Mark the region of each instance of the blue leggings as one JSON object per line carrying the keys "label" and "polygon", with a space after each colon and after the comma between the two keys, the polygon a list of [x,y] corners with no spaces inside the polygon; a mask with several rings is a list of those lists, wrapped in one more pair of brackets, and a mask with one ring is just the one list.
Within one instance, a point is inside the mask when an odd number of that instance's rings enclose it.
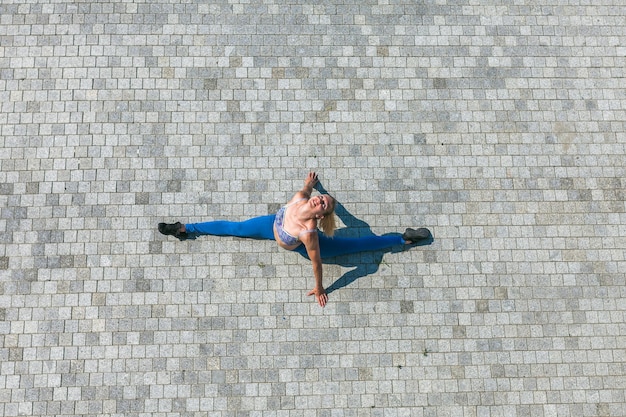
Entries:
{"label": "blue leggings", "polygon": [[[224,221],[213,221],[201,223],[185,224],[187,233],[192,236],[209,235],[274,240],[273,226],[275,214],[253,218],[242,222]],[[396,234],[380,236],[368,236],[356,238],[330,238],[318,232],[321,257],[327,258],[367,251],[386,249],[405,243],[400,234]],[[293,250],[307,257],[305,245],[300,245]]]}

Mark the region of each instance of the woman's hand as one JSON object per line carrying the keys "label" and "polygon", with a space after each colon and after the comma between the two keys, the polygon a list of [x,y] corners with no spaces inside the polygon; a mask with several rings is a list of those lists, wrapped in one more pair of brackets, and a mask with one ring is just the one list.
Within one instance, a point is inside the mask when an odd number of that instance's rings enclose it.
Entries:
{"label": "woman's hand", "polygon": [[307,294],[307,296],[315,295],[316,300],[321,307],[325,307],[326,304],[328,300],[328,296],[325,291],[326,290],[322,287],[316,287]]}
{"label": "woman's hand", "polygon": [[312,171],[307,175],[307,177],[305,180],[305,186],[308,187],[313,188],[318,182],[318,174]]}

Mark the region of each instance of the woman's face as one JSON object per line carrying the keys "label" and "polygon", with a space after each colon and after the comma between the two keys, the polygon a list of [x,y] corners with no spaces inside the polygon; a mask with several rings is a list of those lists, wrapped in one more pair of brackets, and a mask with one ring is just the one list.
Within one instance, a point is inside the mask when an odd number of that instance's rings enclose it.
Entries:
{"label": "woman's face", "polygon": [[316,213],[323,215],[330,213],[334,210],[335,202],[333,198],[326,194],[311,197],[308,204],[313,208]]}

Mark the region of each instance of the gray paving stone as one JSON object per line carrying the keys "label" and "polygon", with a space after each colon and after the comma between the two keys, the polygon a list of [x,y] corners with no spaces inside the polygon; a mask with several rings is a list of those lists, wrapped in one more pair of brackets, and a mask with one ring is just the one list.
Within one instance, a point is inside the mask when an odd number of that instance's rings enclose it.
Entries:
{"label": "gray paving stone", "polygon": [[[314,4],[255,2],[212,4],[102,2],[55,4],[32,0],[0,4],[0,416],[32,415],[341,416],[626,416],[625,258],[626,254],[624,47],[623,5],[615,0],[600,4],[572,1],[539,6],[529,1],[480,4],[351,1]],[[299,186],[309,168],[319,171],[323,184],[353,215],[340,220],[357,234],[399,232],[408,226],[428,226],[434,233],[433,244],[399,252],[360,255],[324,265],[325,285],[335,288],[324,310],[305,297],[313,282],[310,262],[269,242],[208,237],[182,242],[159,235],[155,225],[162,221],[240,220],[277,211]]]}

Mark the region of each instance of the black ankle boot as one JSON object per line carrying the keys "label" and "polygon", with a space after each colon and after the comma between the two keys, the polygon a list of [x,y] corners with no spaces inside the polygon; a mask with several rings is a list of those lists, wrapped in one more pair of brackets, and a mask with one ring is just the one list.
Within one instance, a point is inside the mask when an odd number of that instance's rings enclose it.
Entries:
{"label": "black ankle boot", "polygon": [[411,228],[407,228],[403,234],[402,239],[407,242],[414,243],[419,240],[428,238],[432,235],[429,230],[425,228],[420,228],[416,230]]}
{"label": "black ankle boot", "polygon": [[158,229],[161,234],[166,235],[171,235],[176,237],[180,240],[185,240],[187,237],[187,233],[181,231],[183,225],[179,222],[173,224],[159,223],[158,225]]}

